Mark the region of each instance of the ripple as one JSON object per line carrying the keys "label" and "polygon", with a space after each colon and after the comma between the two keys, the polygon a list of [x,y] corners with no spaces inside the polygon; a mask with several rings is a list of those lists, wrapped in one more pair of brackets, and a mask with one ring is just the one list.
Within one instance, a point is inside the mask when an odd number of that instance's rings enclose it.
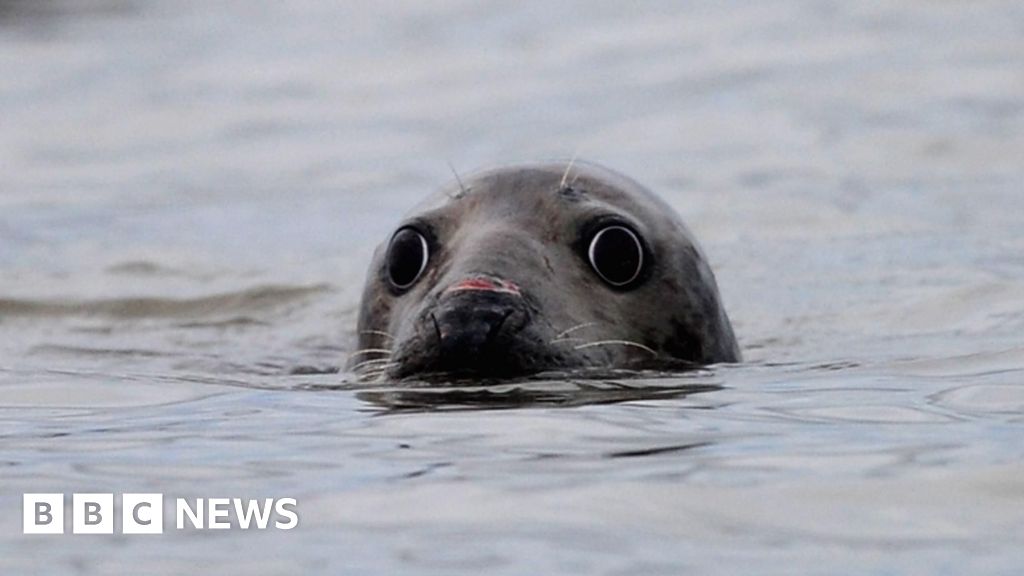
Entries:
{"label": "ripple", "polygon": [[933,403],[959,412],[970,413],[999,414],[1008,414],[1018,416],[1024,413],[1024,385],[1018,384],[975,384],[961,386],[941,392],[933,396]]}
{"label": "ripple", "polygon": [[796,410],[790,409],[785,411],[792,415],[812,419],[820,419],[839,422],[862,423],[906,424],[948,422],[955,418],[918,408],[907,406],[861,405],[835,406],[818,407]]}
{"label": "ripple", "polygon": [[90,300],[43,300],[0,298],[0,315],[39,317],[99,316],[125,319],[205,317],[214,314],[238,314],[248,311],[262,311],[301,301],[311,296],[330,291],[331,287],[325,283],[309,286],[262,286],[236,291],[195,298],[180,299],[166,298],[121,298]]}
{"label": "ripple", "polygon": [[1016,347],[1008,349],[973,353],[942,358],[915,360],[896,364],[891,367],[892,372],[918,376],[947,377],[973,377],[1012,372],[1024,371],[1024,347]]}
{"label": "ripple", "polygon": [[103,375],[88,373],[74,373],[66,371],[53,371],[45,374],[38,373],[26,375],[24,381],[8,383],[0,386],[0,408],[19,408],[45,411],[54,409],[106,408],[162,405],[190,401],[218,393],[216,382],[188,384],[184,382],[171,386],[150,378]]}

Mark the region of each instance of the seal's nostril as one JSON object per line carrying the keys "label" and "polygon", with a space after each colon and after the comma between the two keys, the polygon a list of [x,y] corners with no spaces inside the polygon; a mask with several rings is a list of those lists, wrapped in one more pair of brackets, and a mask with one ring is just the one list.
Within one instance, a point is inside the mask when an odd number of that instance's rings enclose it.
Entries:
{"label": "seal's nostril", "polygon": [[510,316],[516,311],[510,308],[500,319],[499,321],[495,323],[493,327],[488,334],[486,339],[485,344],[489,344],[493,342]]}
{"label": "seal's nostril", "polygon": [[442,339],[443,335],[436,317],[432,311],[429,315],[432,322],[437,340],[439,343]]}

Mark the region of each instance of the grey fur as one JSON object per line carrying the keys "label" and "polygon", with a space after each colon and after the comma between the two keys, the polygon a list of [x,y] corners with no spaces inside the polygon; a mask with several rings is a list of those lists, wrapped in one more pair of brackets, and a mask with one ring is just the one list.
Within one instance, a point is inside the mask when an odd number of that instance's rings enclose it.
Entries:
{"label": "grey fur", "polygon": [[[388,286],[385,260],[388,241],[376,250],[366,281],[358,320],[359,350],[391,350],[380,362],[366,364],[366,355],[352,357],[349,370],[361,363],[364,376],[397,378],[452,371],[495,377],[516,376],[540,371],[584,367],[634,367],[676,362],[699,364],[740,361],[741,356],[713,274],[697,242],[671,207],[635,181],[598,165],[575,162],[512,166],[481,172],[439,192],[414,209],[403,222],[428,229],[435,241],[427,271],[408,292],[398,294]],[[581,228],[594,219],[612,216],[629,223],[641,234],[652,256],[647,279],[634,289],[625,291],[610,288],[596,276],[580,250]],[[463,279],[481,276],[515,282],[522,289],[519,299],[489,294],[449,295],[444,290]],[[450,333],[486,314],[504,314],[485,342],[451,341]]]}

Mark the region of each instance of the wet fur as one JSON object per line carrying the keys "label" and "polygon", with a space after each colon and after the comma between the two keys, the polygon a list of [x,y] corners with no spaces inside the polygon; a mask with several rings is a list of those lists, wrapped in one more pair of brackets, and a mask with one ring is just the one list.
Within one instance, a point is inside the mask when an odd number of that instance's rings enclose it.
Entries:
{"label": "wet fur", "polygon": [[[390,354],[377,353],[372,359],[357,355],[348,366],[367,377],[406,377],[438,372],[461,371],[499,377],[578,367],[615,367],[733,362],[740,359],[739,349],[705,256],[674,210],[636,182],[600,166],[575,162],[507,167],[484,172],[457,181],[413,210],[400,226],[413,223],[430,234],[431,260],[422,278],[407,293],[398,293],[388,286],[385,263],[387,240],[377,249],[366,281],[358,320],[359,350],[389,350]],[[496,350],[483,350],[486,362],[467,358],[465,363],[437,362],[437,328],[427,320],[441,306],[452,307],[442,292],[465,277],[481,274],[512,280],[522,288],[522,327],[504,328],[493,344]],[[612,217],[626,221],[638,230],[653,258],[646,280],[632,291],[617,290],[601,282],[580,253],[580,243],[586,241],[586,227],[596,220]],[[568,336],[559,333],[585,324]],[[472,298],[456,305],[474,306]]]}

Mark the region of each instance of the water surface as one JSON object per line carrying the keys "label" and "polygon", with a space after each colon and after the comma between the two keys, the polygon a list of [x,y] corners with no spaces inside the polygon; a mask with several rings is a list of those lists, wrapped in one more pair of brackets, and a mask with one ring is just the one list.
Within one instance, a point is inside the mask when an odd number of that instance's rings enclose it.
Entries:
{"label": "water surface", "polygon": [[[365,3],[37,2],[0,1],[0,507],[0,572],[14,574],[89,574],[215,572],[235,573],[612,574],[744,573],[1016,574],[1024,564],[1024,9],[1016,2],[773,3],[421,2]],[[408,207],[461,171],[508,162],[576,156],[628,173],[657,191],[678,209],[709,253],[747,362],[684,375],[427,388],[346,386],[335,371],[352,347],[355,314],[368,256]],[[20,534],[22,492],[161,492],[174,497],[295,497],[302,524],[290,531],[168,532],[161,536],[30,537]]]}

